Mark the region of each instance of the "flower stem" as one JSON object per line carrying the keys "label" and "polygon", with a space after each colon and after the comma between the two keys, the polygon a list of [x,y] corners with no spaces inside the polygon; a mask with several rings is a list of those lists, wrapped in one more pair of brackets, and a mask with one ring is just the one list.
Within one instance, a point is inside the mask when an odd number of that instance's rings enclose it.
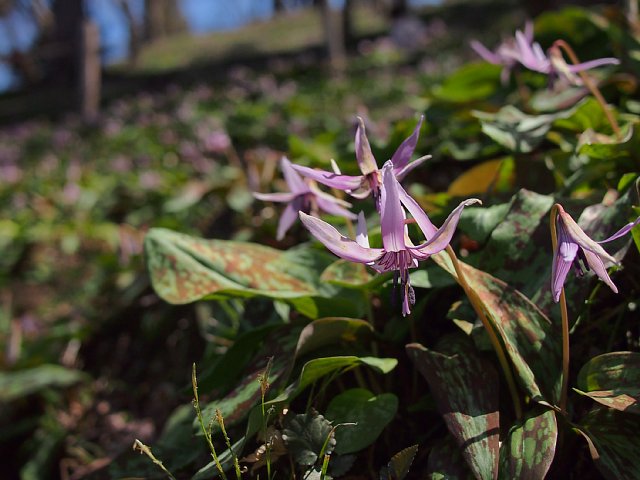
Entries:
{"label": "flower stem", "polygon": [[[564,288],[563,286],[560,293],[559,302],[561,311],[562,325],[562,381],[559,405],[562,412],[566,414],[570,357],[569,332],[569,321]],[[556,221],[558,213],[558,209],[562,207],[555,203],[551,210],[550,222],[550,226],[552,241],[553,254],[554,258],[558,247],[557,242],[557,236]]]}
{"label": "flower stem", "polygon": [[513,403],[515,415],[518,420],[522,418],[522,409],[519,394],[511,368],[503,347],[493,327],[487,317],[482,303],[476,293],[468,283],[459,261],[451,246],[447,246],[446,250],[450,257],[456,273],[458,282],[463,289],[476,313],[480,319],[487,333],[498,358],[500,364],[506,379]]}
{"label": "flower stem", "polygon": [[[585,71],[579,71],[578,73],[584,84],[594,96],[600,105],[618,140],[622,140],[622,136],[619,125],[607,105],[600,91],[597,87],[591,80]],[[573,64],[576,65],[580,63],[578,58],[574,51],[568,43],[561,39],[554,42],[554,46],[563,49]]]}

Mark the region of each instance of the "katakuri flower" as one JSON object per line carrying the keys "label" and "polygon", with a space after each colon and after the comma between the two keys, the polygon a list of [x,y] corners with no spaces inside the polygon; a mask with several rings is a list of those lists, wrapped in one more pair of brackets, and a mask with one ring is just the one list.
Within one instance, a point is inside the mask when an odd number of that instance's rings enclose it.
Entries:
{"label": "katakuri flower", "polygon": [[290,192],[273,193],[267,194],[253,191],[253,196],[260,200],[274,202],[287,203],[278,223],[277,234],[277,240],[281,240],[287,231],[291,227],[298,217],[298,211],[311,212],[317,215],[319,210],[335,215],[355,220],[356,215],[348,210],[351,204],[321,191],[313,181],[305,181],[293,168],[292,163],[285,157],[281,158],[281,169]]}
{"label": "katakuri flower", "polygon": [[[409,315],[411,306],[416,302],[409,278],[409,269],[417,267],[419,261],[428,259],[432,255],[441,251],[449,245],[464,207],[481,202],[477,199],[466,200],[454,209],[439,229],[435,228],[424,211],[404,190],[395,177],[393,162],[387,161],[382,169],[382,183],[380,197],[381,213],[381,229],[383,248],[371,248],[368,241],[366,224],[362,212],[358,217],[356,241],[341,235],[334,227],[319,219],[301,212],[299,217],[307,229],[334,254],[346,260],[368,265],[380,273],[391,271],[397,273],[393,283],[399,281],[401,290],[402,310],[403,316]],[[414,245],[408,237],[406,215],[402,205],[403,203],[425,235],[426,241],[418,246]]]}
{"label": "katakuri flower", "polygon": [[[476,40],[472,40],[470,45],[475,52],[486,61],[495,65],[502,65],[503,69],[501,73],[501,80],[503,84],[507,83],[512,69],[517,65],[518,61],[516,58],[518,52],[516,39],[512,36],[503,40],[493,52],[491,51],[480,42]],[[523,36],[529,43],[533,42],[533,24],[529,20],[525,25]]]}
{"label": "katakuri flower", "polygon": [[512,57],[528,69],[549,75],[552,81],[556,78],[560,77],[564,77],[571,83],[575,85],[581,85],[582,81],[576,74],[582,71],[605,65],[617,65],[621,62],[618,59],[610,57],[597,59],[573,65],[567,64],[557,46],[551,47],[548,51],[549,55],[546,55],[539,43],[533,41],[518,30],[515,37],[516,39],[516,49],[512,52],[507,52],[507,55]]}
{"label": "katakuri flower", "polygon": [[[330,187],[346,191],[352,196],[360,199],[365,198],[372,192],[375,201],[377,210],[380,211],[380,194],[382,183],[382,176],[372,152],[366,133],[364,122],[361,117],[357,117],[359,123],[355,137],[355,149],[356,157],[362,176],[352,176],[296,165],[292,166],[304,176]],[[409,162],[418,141],[419,133],[424,118],[422,115],[412,134],[403,141],[391,158],[394,174],[398,180],[402,180],[410,171],[431,157],[430,155],[424,156],[412,162]]]}
{"label": "katakuri flower", "polygon": [[608,238],[598,242],[591,239],[579,226],[573,219],[560,205],[556,205],[558,214],[556,219],[557,233],[557,243],[553,258],[551,287],[554,301],[558,302],[569,270],[573,266],[577,276],[582,276],[590,269],[617,294],[617,288],[607,273],[605,262],[612,264],[617,264],[616,259],[607,253],[601,245],[619,238],[630,232],[640,221],[640,217],[625,226]]}

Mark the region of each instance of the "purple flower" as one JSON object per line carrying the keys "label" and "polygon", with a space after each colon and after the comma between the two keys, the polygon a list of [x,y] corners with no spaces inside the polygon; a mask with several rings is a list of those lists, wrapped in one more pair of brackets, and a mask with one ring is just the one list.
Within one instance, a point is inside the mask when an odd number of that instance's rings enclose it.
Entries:
{"label": "purple flower", "polygon": [[[355,198],[364,199],[372,192],[377,208],[380,212],[380,193],[382,182],[382,176],[372,152],[366,133],[364,122],[361,117],[357,117],[359,124],[356,132],[355,141],[356,158],[362,175],[358,176],[352,176],[294,165],[295,169],[305,176],[330,187],[346,191]],[[400,181],[413,169],[432,156],[424,156],[410,163],[408,163],[415,149],[424,117],[422,115],[412,134],[403,141],[391,158],[394,174]]]}
{"label": "purple flower", "polygon": [[347,202],[336,198],[321,191],[311,182],[307,183],[294,169],[292,163],[285,157],[281,158],[281,169],[290,191],[286,192],[268,194],[253,192],[255,198],[265,201],[288,203],[280,218],[277,231],[277,240],[281,240],[298,217],[298,211],[318,213],[318,209],[330,214],[356,219],[356,215],[346,209],[352,205]]}
{"label": "purple flower", "polygon": [[[366,264],[379,272],[395,271],[394,284],[399,277],[400,282],[402,303],[402,312],[405,316],[410,313],[410,306],[415,303],[415,297],[409,279],[409,269],[417,267],[419,261],[424,260],[446,248],[451,240],[463,208],[480,201],[476,199],[470,199],[462,202],[449,216],[439,230],[435,228],[424,211],[419,206],[404,190],[395,177],[393,162],[387,161],[383,169],[380,200],[381,208],[381,228],[383,248],[373,248],[369,246],[365,221],[362,212],[358,218],[357,235],[355,241],[340,234],[334,227],[319,219],[301,212],[299,217],[307,229],[334,254],[349,261]],[[406,215],[402,205],[406,206],[427,239],[424,243],[415,246],[408,237]]]}
{"label": "purple flower", "polygon": [[557,204],[558,214],[556,221],[557,229],[557,246],[554,252],[551,287],[554,301],[558,302],[563,287],[569,270],[573,265],[576,275],[581,276],[590,269],[617,294],[617,288],[613,283],[608,274],[605,265],[605,261],[614,264],[619,263],[600,246],[603,244],[615,240],[630,232],[633,227],[640,223],[640,217],[625,226],[607,239],[597,242],[589,238],[586,234],[572,218],[561,206]]}
{"label": "purple flower", "polygon": [[[501,80],[503,84],[507,84],[511,71],[518,62],[517,58],[518,51],[516,38],[511,37],[503,40],[501,44],[493,52],[486,48],[483,44],[476,40],[471,41],[471,48],[486,61],[495,65],[501,65],[504,67],[501,73]],[[517,31],[516,36],[519,32],[529,44],[533,41],[533,25],[530,21],[525,23],[524,33]]]}

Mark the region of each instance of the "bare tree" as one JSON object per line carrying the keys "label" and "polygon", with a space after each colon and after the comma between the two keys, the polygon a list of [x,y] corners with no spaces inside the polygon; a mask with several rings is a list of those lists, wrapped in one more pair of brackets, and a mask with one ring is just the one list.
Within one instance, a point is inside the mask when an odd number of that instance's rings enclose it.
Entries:
{"label": "bare tree", "polygon": [[186,23],[180,11],[179,5],[177,0],[145,0],[145,40],[151,41],[176,33],[186,30]]}
{"label": "bare tree", "polygon": [[322,13],[325,41],[325,46],[331,67],[336,71],[343,70],[346,63],[346,54],[344,25],[341,11],[332,7],[329,0],[320,0],[320,5]]}

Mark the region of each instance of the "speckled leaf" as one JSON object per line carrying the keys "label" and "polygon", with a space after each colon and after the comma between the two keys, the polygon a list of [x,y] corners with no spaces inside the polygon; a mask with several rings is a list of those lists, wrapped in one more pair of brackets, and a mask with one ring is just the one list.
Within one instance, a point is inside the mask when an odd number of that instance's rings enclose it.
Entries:
{"label": "speckled leaf", "polygon": [[193,237],[164,229],[151,229],[145,238],[144,244],[148,267],[154,289],[166,301],[177,304],[188,303],[217,294],[252,295],[263,295],[275,298],[292,298],[318,295],[320,272],[331,263],[331,257],[323,252],[312,250],[292,250],[285,252],[252,243],[205,239]]}
{"label": "speckled leaf", "polygon": [[365,389],[359,388],[354,388],[345,391],[334,397],[329,404],[324,416],[335,425],[343,423],[353,423],[357,425],[348,425],[337,429],[335,434],[336,442],[336,452],[340,454],[346,454],[359,451],[374,443],[386,426],[394,417],[398,408],[398,398],[393,393],[383,393],[377,396]]}
{"label": "speckled leaf", "polygon": [[412,463],[418,450],[418,445],[413,445],[402,450],[394,455],[390,460],[386,466],[381,469],[379,480],[403,480],[409,472]]}
{"label": "speckled leaf", "polygon": [[538,411],[529,412],[522,421],[512,427],[509,432],[507,439],[502,443],[501,452],[501,466],[500,477],[505,480],[517,479],[524,480],[543,480],[548,472],[555,454],[558,432],[557,423],[554,410]]}
{"label": "speckled leaf", "polygon": [[428,349],[419,344],[410,344],[405,347],[409,355],[420,372],[427,380],[438,407],[450,432],[462,450],[464,458],[477,479],[496,479],[498,474],[499,436],[499,420],[498,375],[492,365],[474,352],[471,346],[464,354],[446,355]]}
{"label": "speckled leaf", "polygon": [[370,337],[373,332],[373,328],[370,323],[362,320],[347,318],[325,318],[316,320],[306,325],[300,334],[296,350],[296,357],[304,355],[318,348],[328,345],[340,343],[351,343],[365,340]]}
{"label": "speckled leaf", "polygon": [[637,480],[640,476],[640,463],[637,458],[640,451],[640,417],[604,407],[600,407],[588,414],[580,423],[578,431],[585,437],[593,460],[600,472],[609,480]]}
{"label": "speckled leaf", "polygon": [[364,265],[346,261],[347,260],[337,260],[327,267],[322,273],[320,279],[322,281],[331,283],[348,288],[365,289],[373,282],[375,286],[375,278],[369,273]]}
{"label": "speckled leaf", "polygon": [[[460,263],[470,287],[475,291],[483,305],[488,318],[497,333],[501,338],[514,367],[515,372],[522,386],[534,400],[545,400],[551,403],[557,402],[559,398],[561,375],[560,363],[561,351],[559,325],[554,324],[528,299],[522,293],[489,274],[464,263]],[[431,258],[455,277],[457,276],[445,255],[437,255]]]}
{"label": "speckled leaf", "polygon": [[640,414],[640,353],[634,352],[611,352],[593,358],[583,366],[578,375],[577,384],[579,388],[578,392],[591,398],[595,401],[605,406],[630,413]]}

